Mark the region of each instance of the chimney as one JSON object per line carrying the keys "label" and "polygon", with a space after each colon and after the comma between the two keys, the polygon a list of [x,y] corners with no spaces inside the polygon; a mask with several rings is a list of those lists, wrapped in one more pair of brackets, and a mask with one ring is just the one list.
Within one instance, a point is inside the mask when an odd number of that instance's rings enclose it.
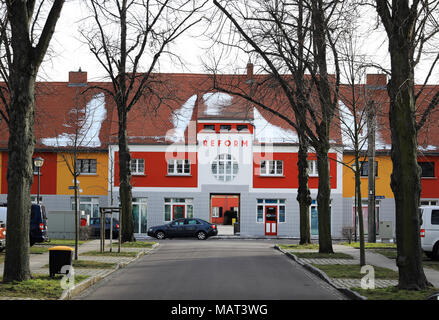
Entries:
{"label": "chimney", "polygon": [[367,74],[366,79],[366,85],[371,89],[385,89],[387,84],[387,78],[386,74]]}
{"label": "chimney", "polygon": [[75,86],[87,86],[87,72],[83,72],[80,67],[78,71],[73,71],[69,72],[69,77],[68,86],[74,87]]}
{"label": "chimney", "polygon": [[249,62],[247,64],[247,68],[246,83],[252,83],[254,82],[253,75],[253,70],[254,66],[250,61],[249,59]]}

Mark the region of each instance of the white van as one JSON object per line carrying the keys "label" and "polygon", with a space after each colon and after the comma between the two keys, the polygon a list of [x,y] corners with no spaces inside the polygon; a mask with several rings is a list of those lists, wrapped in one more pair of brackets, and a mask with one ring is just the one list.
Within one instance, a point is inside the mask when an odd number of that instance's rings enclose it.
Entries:
{"label": "white van", "polygon": [[421,246],[426,255],[430,258],[435,260],[439,260],[439,206],[422,206],[420,209],[421,225],[420,230],[421,242]]}
{"label": "white van", "polygon": [[5,206],[0,206],[0,221],[4,223],[5,225],[6,223],[7,211],[7,207]]}

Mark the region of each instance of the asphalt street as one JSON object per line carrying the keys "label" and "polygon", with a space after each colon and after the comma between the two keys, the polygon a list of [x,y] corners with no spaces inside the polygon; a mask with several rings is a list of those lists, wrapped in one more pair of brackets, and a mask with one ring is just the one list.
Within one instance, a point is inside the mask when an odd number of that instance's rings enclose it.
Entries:
{"label": "asphalt street", "polygon": [[160,240],[160,245],[150,254],[118,271],[80,295],[77,299],[94,300],[105,300],[109,299],[124,300],[261,300],[336,300],[344,298],[338,291],[306,270],[273,247],[276,242],[267,240],[227,240],[209,239],[204,241],[185,239]]}

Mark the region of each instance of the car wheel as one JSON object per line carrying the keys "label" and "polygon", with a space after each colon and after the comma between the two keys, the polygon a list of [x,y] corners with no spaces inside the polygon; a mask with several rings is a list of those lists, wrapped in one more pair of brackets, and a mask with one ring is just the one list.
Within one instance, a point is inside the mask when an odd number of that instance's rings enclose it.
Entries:
{"label": "car wheel", "polygon": [[198,236],[196,237],[200,240],[206,240],[207,238],[207,234],[203,231],[199,231],[196,236]]}
{"label": "car wheel", "polygon": [[160,240],[164,239],[166,236],[164,232],[162,231],[157,231],[155,235],[156,238]]}

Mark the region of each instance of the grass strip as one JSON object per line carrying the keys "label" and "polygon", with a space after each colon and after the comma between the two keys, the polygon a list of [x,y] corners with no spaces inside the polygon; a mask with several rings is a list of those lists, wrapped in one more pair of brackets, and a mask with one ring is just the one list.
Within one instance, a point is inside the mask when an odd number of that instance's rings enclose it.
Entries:
{"label": "grass strip", "polygon": [[[311,264],[316,268],[326,273],[329,278],[361,279],[366,275],[361,272],[361,265],[333,265]],[[389,269],[376,266],[373,266],[375,274],[375,279],[383,279],[394,280],[398,279],[398,272]]]}
{"label": "grass strip", "polygon": [[[121,247],[124,248],[152,248],[153,245],[157,243],[155,242],[136,241],[134,242],[126,242],[121,244]],[[113,248],[118,246],[117,242],[112,244]]]}
{"label": "grass strip", "polygon": [[424,300],[433,294],[439,291],[439,289],[435,288],[431,288],[420,291],[410,290],[400,290],[396,287],[387,287],[385,288],[369,289],[353,288],[350,289],[357,292],[361,295],[365,297],[369,300]]}
{"label": "grass strip", "polygon": [[329,253],[307,252],[294,252],[294,255],[298,257],[298,258],[311,259],[345,259],[350,260],[355,258],[350,255],[345,253]]}
{"label": "grass strip", "polygon": [[[114,263],[101,262],[97,261],[81,260],[73,260],[72,263],[74,268],[83,269],[112,269],[116,266],[115,265]],[[49,264],[47,264],[42,267],[44,268],[49,268]]]}
{"label": "grass strip", "polygon": [[[365,249],[377,249],[375,248],[382,249],[395,249],[396,247],[396,243],[364,243]],[[358,249],[360,248],[360,243],[358,242],[352,242],[349,244],[348,242],[339,243],[342,245],[349,246]]]}
{"label": "grass strip", "polygon": [[119,252],[121,253],[115,252],[111,252],[107,251],[103,252],[97,251],[89,251],[87,252],[82,253],[79,255],[86,256],[103,256],[122,257],[136,257],[138,253],[137,251],[132,252],[134,251],[128,252],[130,251]]}
{"label": "grass strip", "polygon": [[287,250],[296,249],[300,250],[305,249],[313,249],[313,250],[317,249],[317,250],[319,249],[319,245],[317,244],[307,244],[303,245],[295,244],[278,244],[278,246],[279,248]]}
{"label": "grass strip", "polygon": [[[20,298],[45,299],[58,299],[64,291],[61,287],[61,281],[64,275],[59,275],[52,278],[48,275],[33,275],[33,278],[25,281],[6,283],[0,282],[0,296]],[[80,275],[75,275],[75,282],[76,284],[88,278],[88,276]]]}

